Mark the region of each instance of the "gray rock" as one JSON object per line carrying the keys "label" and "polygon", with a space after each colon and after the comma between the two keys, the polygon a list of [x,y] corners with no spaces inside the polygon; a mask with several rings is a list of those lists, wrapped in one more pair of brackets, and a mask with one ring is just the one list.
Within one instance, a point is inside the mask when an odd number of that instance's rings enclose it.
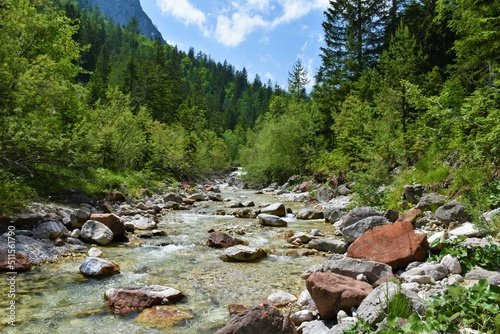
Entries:
{"label": "gray rock", "polygon": [[53,240],[57,238],[62,238],[65,234],[69,234],[68,229],[60,221],[56,220],[50,220],[36,225],[33,230],[33,238],[38,239],[48,239]]}
{"label": "gray rock", "polygon": [[286,306],[287,305],[293,303],[297,301],[297,297],[294,295],[285,291],[280,290],[268,296],[267,299],[268,300],[274,305],[278,307]]}
{"label": "gray rock", "polygon": [[262,213],[257,216],[257,217],[261,225],[275,227],[283,227],[287,226],[287,222],[278,216],[269,214]]}
{"label": "gray rock", "polygon": [[465,205],[457,201],[452,201],[439,207],[436,211],[435,214],[439,221],[440,221],[444,224],[448,224],[451,222],[456,222],[463,223],[467,221],[471,220],[471,216],[467,211]]}
{"label": "gray rock", "polygon": [[433,212],[436,208],[445,204],[445,200],[444,196],[441,195],[436,193],[431,193],[429,194],[424,196],[420,198],[419,202],[417,203],[416,208],[420,209],[423,211],[432,210]]}
{"label": "gray rock", "polygon": [[385,225],[391,223],[385,217],[379,216],[372,216],[360,220],[341,229],[344,240],[348,243],[352,243],[359,237],[368,231],[373,229],[374,227],[379,226]]}
{"label": "gray rock", "polygon": [[315,312],[308,310],[302,310],[292,314],[289,319],[297,326],[298,326],[304,322],[314,320],[315,316]]}
{"label": "gray rock", "polygon": [[413,292],[405,290],[395,283],[390,282],[381,285],[372,291],[361,303],[357,310],[357,314],[358,318],[366,321],[372,325],[380,322],[386,317],[388,301],[392,299],[399,292],[408,297],[411,302],[412,310],[419,314],[423,314],[425,310],[425,306],[417,295]]}
{"label": "gray rock", "polygon": [[89,257],[101,257],[103,256],[103,252],[99,249],[95,247],[91,247],[88,251],[88,253],[87,253]]}
{"label": "gray rock", "polygon": [[497,273],[488,277],[487,280],[489,284],[500,286],[500,273],[497,272]]}
{"label": "gray rock", "polygon": [[500,208],[496,208],[496,209],[490,211],[483,214],[483,215],[485,219],[488,224],[491,224],[492,221],[495,216],[500,215]]}
{"label": "gray rock", "polygon": [[496,271],[490,271],[482,268],[478,266],[477,266],[465,274],[465,279],[468,280],[476,280],[487,279],[492,276],[497,275],[500,273]]}
{"label": "gray rock", "polygon": [[[72,252],[80,252],[87,249],[87,247],[68,243],[60,247],[54,246],[53,242],[45,242],[28,236],[18,235],[16,237],[16,251],[25,255],[32,264],[37,264],[49,261],[55,261],[63,255]],[[6,237],[0,237],[0,249],[7,249],[8,242]]]}
{"label": "gray rock", "polygon": [[257,249],[247,246],[242,245],[238,245],[232,247],[226,248],[220,257],[222,261],[229,262],[252,262],[260,260],[267,257],[267,253],[262,249]]}
{"label": "gray rock", "polygon": [[450,274],[459,274],[462,272],[462,268],[460,263],[457,258],[452,256],[448,254],[444,256],[440,262],[441,264],[447,268]]}
{"label": "gray rock", "polygon": [[345,253],[347,249],[346,244],[342,241],[336,238],[323,238],[319,239],[315,239],[311,241],[307,244],[307,247],[311,249],[315,249],[319,251],[332,252],[332,253],[341,254]]}
{"label": "gray rock", "polygon": [[79,229],[84,225],[86,221],[90,219],[90,211],[85,209],[77,209],[70,214],[71,226],[73,229],[77,228]]}
{"label": "gray rock", "polygon": [[330,188],[320,187],[317,191],[316,199],[321,202],[326,202],[331,200],[335,196],[335,192]]}
{"label": "gray rock", "polygon": [[298,212],[295,218],[298,219],[304,220],[323,219],[325,214],[321,211],[316,209],[307,208],[303,208],[298,211]]}
{"label": "gray rock", "polygon": [[102,223],[92,220],[88,220],[83,226],[81,230],[81,237],[85,240],[89,241],[94,242],[100,245],[104,245],[108,244],[113,240],[114,236],[110,228]]}
{"label": "gray rock", "polygon": [[174,203],[182,204],[183,202],[183,197],[178,194],[174,193],[168,193],[170,194],[166,194],[163,198],[164,202],[176,202]]}
{"label": "gray rock", "polygon": [[[156,228],[157,226],[156,222],[145,216],[141,215],[135,215],[134,217],[130,218],[123,218],[125,224],[129,225],[129,224],[133,225],[133,229],[136,230],[151,230]],[[128,226],[127,228],[132,228]]]}
{"label": "gray rock", "polygon": [[326,222],[334,224],[337,220],[341,219],[340,218],[345,212],[344,210],[337,208],[328,208],[324,213],[324,217]]}
{"label": "gray rock", "polygon": [[345,196],[349,195],[351,191],[350,190],[347,186],[348,185],[343,184],[338,186],[337,191],[339,195]]}
{"label": "gray rock", "polygon": [[340,228],[343,229],[365,218],[375,216],[382,216],[382,213],[371,207],[359,207],[350,211],[343,219],[341,223]]}
{"label": "gray rock", "polygon": [[325,324],[323,321],[315,320],[314,321],[304,322],[300,325],[297,329],[298,332],[304,334],[328,334],[330,330]]}
{"label": "gray rock", "polygon": [[276,203],[269,205],[261,209],[260,212],[266,214],[273,215],[281,217],[285,217],[286,215],[286,209],[284,204],[280,203]]}
{"label": "gray rock", "polygon": [[312,297],[307,289],[306,289],[301,292],[301,293],[298,298],[297,303],[302,310],[317,311],[317,307]]}
{"label": "gray rock", "polygon": [[425,274],[431,276],[435,281],[439,281],[443,279],[449,275],[449,271],[447,267],[442,264],[429,263],[425,263],[419,267],[425,271]]}
{"label": "gray rock", "polygon": [[331,334],[343,334],[345,330],[348,330],[351,326],[351,324],[349,323],[342,323],[335,325],[326,333]]}
{"label": "gray rock", "polygon": [[320,271],[327,272],[331,272],[350,277],[355,279],[358,275],[362,274],[366,276],[370,285],[382,278],[392,276],[392,269],[389,265],[382,263],[373,261],[343,257],[339,259],[332,259],[325,262]]}
{"label": "gray rock", "polygon": [[96,257],[86,257],[79,269],[82,274],[88,277],[98,278],[102,278],[111,276],[120,273],[120,269],[118,265],[111,261],[104,259]]}
{"label": "gray rock", "polygon": [[424,186],[420,184],[416,184],[414,185],[405,185],[404,188],[404,196],[407,201],[413,204],[417,204],[422,196],[425,190]]}
{"label": "gray rock", "polygon": [[459,237],[461,236],[474,237],[482,235],[482,234],[472,223],[468,222],[467,222],[465,223],[464,223],[460,226],[450,231],[449,232],[450,235]]}

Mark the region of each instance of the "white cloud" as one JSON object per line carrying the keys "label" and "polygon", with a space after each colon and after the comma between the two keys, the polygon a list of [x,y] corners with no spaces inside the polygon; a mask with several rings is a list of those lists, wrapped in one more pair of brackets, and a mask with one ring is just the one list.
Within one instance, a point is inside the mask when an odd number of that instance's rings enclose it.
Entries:
{"label": "white cloud", "polygon": [[307,1],[299,0],[277,0],[282,5],[283,9],[283,14],[279,17],[273,20],[272,25],[275,26],[285,23],[288,23],[298,19],[306,15],[311,11],[316,10],[325,10],[329,5],[329,0],[311,0]]}
{"label": "white cloud", "polygon": [[220,14],[217,18],[217,24],[215,32],[216,38],[220,43],[226,46],[236,46],[245,40],[247,35],[253,32],[257,27],[265,27],[268,25],[264,19],[260,15],[250,16],[247,13],[237,12],[228,17]]}
{"label": "white cloud", "polygon": [[189,0],[157,0],[157,3],[161,10],[163,14],[167,14],[171,15],[180,20],[187,25],[193,24],[199,26],[203,30],[203,25],[206,21],[206,17],[204,13],[189,2]]}
{"label": "white cloud", "polygon": [[[271,30],[282,24],[290,23],[305,16],[310,12],[316,10],[320,10],[324,11],[329,5],[329,0],[231,0],[230,6],[219,10],[217,14],[216,26],[214,31],[216,40],[225,46],[234,47],[246,40],[247,36],[259,29]],[[166,3],[172,3],[178,0],[157,0]],[[305,24],[299,27],[304,30],[308,28]],[[202,28],[205,34],[208,34],[208,29]],[[182,0],[182,3],[190,4],[186,0]],[[203,20],[200,25],[205,21]]]}

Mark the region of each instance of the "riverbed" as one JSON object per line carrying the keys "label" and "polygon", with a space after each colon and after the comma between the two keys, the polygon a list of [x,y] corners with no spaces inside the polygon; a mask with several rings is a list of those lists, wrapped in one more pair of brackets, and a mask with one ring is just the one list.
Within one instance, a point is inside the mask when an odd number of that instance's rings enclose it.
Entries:
{"label": "riverbed", "polygon": [[[167,235],[148,238],[139,238],[131,236],[129,242],[119,243],[98,247],[105,253],[102,257],[120,264],[121,273],[105,279],[88,279],[79,272],[79,267],[85,257],[81,255],[66,258],[56,263],[38,265],[30,272],[18,274],[16,281],[16,327],[7,326],[6,319],[1,319],[1,326],[10,333],[214,333],[230,319],[228,304],[241,304],[247,307],[255,306],[269,295],[280,290],[299,295],[305,288],[305,281],[300,275],[311,266],[323,263],[328,255],[323,253],[307,256],[296,256],[302,249],[294,251],[284,247],[286,240],[281,237],[287,231],[308,232],[315,228],[328,236],[335,235],[332,226],[323,220],[303,221],[287,215],[288,226],[283,228],[261,227],[257,219],[242,219],[229,215],[215,215],[218,209],[232,210],[225,207],[228,202],[200,202],[189,210],[163,213],[157,228]],[[104,292],[110,288],[140,287],[154,284],[168,286],[181,290],[187,297],[173,307],[188,314],[184,320],[172,325],[164,323],[144,323],[136,313],[123,316],[110,313],[104,307]],[[251,247],[264,248],[270,256],[257,263],[228,263],[219,259],[222,250],[206,247],[209,230],[222,231],[247,241]],[[276,196],[259,194],[254,191],[222,186],[221,191],[222,198],[240,201],[252,201],[258,206],[281,201]],[[303,207],[304,203],[282,202],[294,212]],[[0,305],[3,310],[8,307],[7,300],[3,298]]]}

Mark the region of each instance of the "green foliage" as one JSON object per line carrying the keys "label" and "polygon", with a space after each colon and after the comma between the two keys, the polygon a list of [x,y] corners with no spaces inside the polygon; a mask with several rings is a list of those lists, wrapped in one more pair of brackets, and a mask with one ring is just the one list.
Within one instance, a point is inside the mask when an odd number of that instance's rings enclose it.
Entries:
{"label": "green foliage", "polygon": [[[256,183],[276,181],[284,182],[292,175],[304,173],[310,160],[310,151],[314,144],[315,136],[313,118],[315,108],[309,101],[294,100],[285,105],[280,105],[284,110],[273,112],[260,123],[256,132],[248,137],[247,147],[242,150],[241,161],[242,166],[248,171],[246,178]],[[281,101],[281,97],[277,97],[277,101]],[[279,104],[271,102],[271,106]]]}
{"label": "green foliage", "polygon": [[147,149],[147,140],[151,119],[146,109],[141,107],[136,114],[132,110],[130,96],[126,96],[115,89],[109,91],[106,104],[98,103],[94,109],[89,110],[76,129],[74,143],[76,144],[74,148],[76,152],[76,163],[113,168],[136,168],[143,165]]}
{"label": "green foliage", "polygon": [[14,175],[0,168],[0,215],[8,215],[21,210],[35,197],[33,190],[27,186],[23,178]]}
{"label": "green foliage", "polygon": [[[493,285],[489,285],[486,280],[481,280],[469,288],[458,285],[447,286],[445,294],[433,296],[431,301],[427,303],[427,308],[423,318],[415,313],[403,318],[408,322],[400,328],[397,323],[398,316],[394,315],[388,315],[385,323],[387,327],[385,329],[377,330],[377,333],[389,334],[396,333],[458,333],[462,329],[467,328],[488,334],[495,334],[499,332],[500,328],[500,287]],[[365,333],[370,333],[374,331],[366,322],[360,321],[349,329],[343,332],[344,334]]]}
{"label": "green foliage", "polygon": [[485,333],[497,334],[500,329],[500,324],[498,316],[500,313],[500,287],[493,285],[489,285],[486,280],[482,280],[468,288],[458,285],[448,286],[445,294],[434,296],[432,302],[426,312],[422,330],[436,330],[443,333],[453,333],[458,332],[460,328],[469,328]]}
{"label": "green foliage", "polygon": [[[465,245],[463,242],[467,237],[462,237],[454,239],[449,239],[442,241],[444,249],[437,254],[433,255],[428,258],[428,261],[432,261],[439,262],[444,256],[449,254],[458,259],[462,266],[464,273],[473,269],[476,265],[490,270],[500,270],[500,246],[492,242],[489,243],[482,247],[478,245]],[[436,243],[440,242],[438,239]]]}

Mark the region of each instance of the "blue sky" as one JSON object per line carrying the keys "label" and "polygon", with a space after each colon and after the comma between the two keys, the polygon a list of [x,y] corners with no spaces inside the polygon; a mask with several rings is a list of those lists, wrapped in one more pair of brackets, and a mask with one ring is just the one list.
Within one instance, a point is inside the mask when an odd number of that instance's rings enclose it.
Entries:
{"label": "blue sky", "polygon": [[320,64],[319,49],[323,44],[323,31],[321,25],[324,19],[323,12],[328,8],[329,0],[140,0],[142,7],[162,34],[163,38],[170,44],[177,45],[180,50],[188,51],[190,47],[194,47],[196,54],[200,51],[210,56],[214,61],[223,63],[225,59],[239,71],[245,66],[251,82],[257,73],[265,84],[270,78],[273,84],[277,82],[281,87],[286,88],[288,75],[296,61],[300,58],[310,77],[309,88],[314,82],[313,78]]}

